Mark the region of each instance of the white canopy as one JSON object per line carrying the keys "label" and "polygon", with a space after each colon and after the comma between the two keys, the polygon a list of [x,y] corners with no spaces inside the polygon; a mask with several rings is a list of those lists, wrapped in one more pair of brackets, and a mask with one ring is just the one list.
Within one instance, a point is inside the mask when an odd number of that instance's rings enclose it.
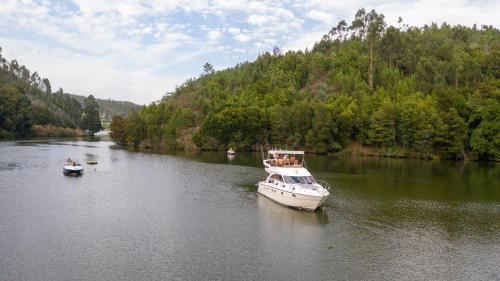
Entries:
{"label": "white canopy", "polygon": [[294,167],[296,168],[290,167],[269,167],[264,170],[270,174],[279,174],[285,176],[311,176],[310,172],[306,169],[302,167]]}
{"label": "white canopy", "polygon": [[298,151],[282,150],[271,150],[270,149],[269,154],[274,155],[279,154],[283,154],[292,155],[290,154],[299,155],[303,155],[304,153],[304,151]]}

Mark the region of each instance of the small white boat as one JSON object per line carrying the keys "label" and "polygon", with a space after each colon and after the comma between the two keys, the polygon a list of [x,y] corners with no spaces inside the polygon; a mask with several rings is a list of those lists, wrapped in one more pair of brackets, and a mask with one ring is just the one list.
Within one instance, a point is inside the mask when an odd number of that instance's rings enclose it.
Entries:
{"label": "small white boat", "polygon": [[227,152],[228,155],[234,155],[236,152],[231,148],[229,148],[229,150]]}
{"label": "small white boat", "polygon": [[295,208],[310,210],[314,211],[324,204],[330,194],[328,190],[330,186],[325,182],[319,184],[304,166],[304,151],[298,151],[272,150],[268,152],[268,157],[263,162],[266,171],[270,175],[263,181],[259,182],[257,192],[280,204]]}
{"label": "small white boat", "polygon": [[77,162],[70,159],[68,159],[65,163],[63,169],[63,173],[66,175],[81,175],[83,172],[83,166]]}

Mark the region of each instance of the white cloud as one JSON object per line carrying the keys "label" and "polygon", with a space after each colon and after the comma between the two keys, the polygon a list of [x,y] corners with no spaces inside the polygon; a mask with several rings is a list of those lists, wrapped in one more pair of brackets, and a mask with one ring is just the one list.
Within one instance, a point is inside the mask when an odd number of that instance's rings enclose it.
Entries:
{"label": "white cloud", "polygon": [[217,30],[213,30],[208,32],[208,38],[212,40],[216,40],[220,38],[222,36],[222,32],[221,32]]}
{"label": "white cloud", "polygon": [[302,50],[302,51],[306,49],[307,47],[310,51],[314,45],[314,43],[320,41],[323,36],[326,33],[323,31],[312,31],[314,32],[309,32],[309,33],[293,39],[286,42],[282,48],[285,51],[294,50],[292,51]]}
{"label": "white cloud", "polygon": [[228,32],[234,35],[241,33],[241,30],[238,28],[232,27],[228,29]]}
{"label": "white cloud", "polygon": [[247,18],[247,22],[253,25],[262,25],[271,23],[276,21],[278,18],[274,16],[268,15],[252,14]]}
{"label": "white cloud", "polygon": [[241,42],[246,42],[252,39],[251,38],[249,35],[245,34],[238,34],[233,37],[236,41]]}
{"label": "white cloud", "polygon": [[332,14],[327,12],[314,9],[312,10],[311,10],[305,14],[307,18],[328,24],[333,24],[333,22],[334,18]]}

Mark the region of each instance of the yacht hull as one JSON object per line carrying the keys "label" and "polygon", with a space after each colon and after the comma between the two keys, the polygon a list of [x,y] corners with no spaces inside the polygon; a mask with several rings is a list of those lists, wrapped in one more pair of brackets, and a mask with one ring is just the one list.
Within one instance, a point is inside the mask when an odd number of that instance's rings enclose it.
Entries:
{"label": "yacht hull", "polygon": [[79,167],[64,167],[63,169],[63,173],[66,175],[79,175],[83,174],[83,168]]}
{"label": "yacht hull", "polygon": [[275,187],[264,182],[259,182],[257,192],[280,204],[290,207],[295,208],[303,209],[313,211],[315,210],[324,204],[328,196],[324,195],[320,195],[316,196],[308,195],[293,193]]}

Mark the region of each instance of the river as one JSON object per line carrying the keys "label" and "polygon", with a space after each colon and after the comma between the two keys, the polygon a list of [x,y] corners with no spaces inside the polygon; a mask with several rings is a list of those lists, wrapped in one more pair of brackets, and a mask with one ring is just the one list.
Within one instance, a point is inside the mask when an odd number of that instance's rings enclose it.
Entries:
{"label": "river", "polygon": [[[335,159],[324,156],[306,155],[307,166],[316,178],[328,181],[332,186],[332,196],[325,207],[316,212],[299,211],[281,206],[256,193],[250,187],[265,176],[259,153],[238,153],[232,161],[223,153],[185,153],[161,154],[133,152],[118,148],[108,141],[49,140],[37,141],[0,142],[0,280],[379,280],[500,280],[500,165],[493,163],[463,163],[371,158]],[[98,166],[85,165],[85,174],[80,177],[63,176],[62,165],[68,156],[79,160],[98,160]]]}

